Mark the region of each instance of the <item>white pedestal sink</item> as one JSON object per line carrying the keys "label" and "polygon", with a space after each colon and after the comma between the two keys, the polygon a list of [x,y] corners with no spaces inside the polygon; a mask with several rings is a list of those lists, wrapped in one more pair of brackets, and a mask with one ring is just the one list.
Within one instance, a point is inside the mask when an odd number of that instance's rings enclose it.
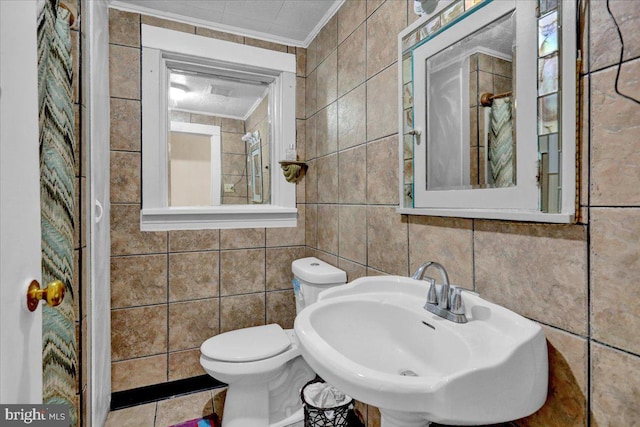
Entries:
{"label": "white pedestal sink", "polygon": [[541,407],[547,398],[548,365],[546,341],[539,325],[502,307],[487,301],[472,293],[462,292],[468,323],[456,324],[423,310],[427,289],[426,282],[398,276],[364,277],[343,286],[330,289],[322,293],[318,302],[306,308],[295,319],[295,329],[304,359],[323,379],[360,401],[380,408],[383,427],[423,427],[432,422],[461,425],[474,425],[504,422],[527,416]]}

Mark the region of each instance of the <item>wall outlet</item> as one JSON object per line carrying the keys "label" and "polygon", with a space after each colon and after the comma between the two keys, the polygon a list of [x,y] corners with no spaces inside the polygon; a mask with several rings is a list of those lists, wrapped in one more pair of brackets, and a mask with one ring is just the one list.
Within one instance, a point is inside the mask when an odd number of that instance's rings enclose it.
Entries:
{"label": "wall outlet", "polygon": [[231,193],[235,192],[234,188],[234,184],[224,184],[224,192],[227,193]]}

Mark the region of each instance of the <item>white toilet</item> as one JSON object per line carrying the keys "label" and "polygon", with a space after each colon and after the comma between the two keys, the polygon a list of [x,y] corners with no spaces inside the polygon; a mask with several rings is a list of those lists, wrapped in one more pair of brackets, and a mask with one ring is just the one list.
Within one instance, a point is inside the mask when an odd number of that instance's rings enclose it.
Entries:
{"label": "white toilet", "polygon": [[[304,384],[314,378],[315,374],[300,355],[299,344],[293,329],[283,330],[277,323],[227,332],[210,338],[202,344],[200,362],[207,373],[216,379],[228,384],[221,427],[285,427],[303,420],[303,411],[299,393]],[[346,283],[346,273],[314,257],[293,260],[292,269],[297,312],[317,300],[318,294],[323,290]]]}

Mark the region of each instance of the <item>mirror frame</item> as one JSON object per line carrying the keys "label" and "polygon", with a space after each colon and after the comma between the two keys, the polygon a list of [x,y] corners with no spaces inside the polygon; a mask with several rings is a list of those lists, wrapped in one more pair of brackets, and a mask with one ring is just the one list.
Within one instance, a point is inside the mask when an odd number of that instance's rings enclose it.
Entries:
{"label": "mirror frame", "polygon": [[146,25],[142,25],[141,39],[142,53],[142,191],[141,231],[274,227],[293,227],[297,226],[296,185],[287,182],[278,167],[271,167],[271,204],[225,205],[206,207],[169,207],[167,197],[167,177],[168,159],[167,132],[169,124],[168,113],[168,72],[165,65],[167,60],[264,75],[272,77],[270,100],[270,124],[273,141],[271,159],[284,159],[286,147],[296,143],[295,111],[296,59],[295,55],[200,36]]}
{"label": "mirror frame", "polygon": [[[397,211],[404,214],[515,220],[558,223],[570,223],[575,221],[576,203],[576,95],[576,63],[577,57],[576,40],[575,1],[562,1],[562,40],[559,47],[562,57],[559,78],[562,83],[561,128],[563,144],[562,159],[562,200],[560,213],[543,213],[539,207],[540,189],[537,184],[538,156],[537,107],[538,103],[536,78],[537,74],[537,1],[527,0],[507,1],[485,0],[465,11],[461,1],[449,2],[442,1],[437,10],[433,14],[423,17],[399,34],[398,41],[398,62],[399,70],[398,99],[400,194],[400,206]],[[434,53],[464,38],[478,29],[509,12],[510,8],[516,10],[517,56],[516,83],[517,101],[517,182],[515,187],[498,188],[423,191],[428,194],[422,207],[407,206],[405,174],[412,173],[412,197],[416,198],[414,185],[424,183],[424,178],[419,180],[417,174],[424,172],[425,168],[417,162],[416,148],[423,149],[418,144],[418,135],[409,136],[405,115],[407,106],[403,96],[404,83],[403,78],[403,60],[408,53],[423,49],[431,42],[434,46]],[[418,83],[416,68],[421,68],[411,60],[411,68],[414,99],[411,104],[414,118],[425,113],[425,106],[415,102],[418,95],[426,90],[424,82]],[[455,7],[464,11],[446,25],[441,25],[428,35],[421,34],[440,12],[442,16]],[[412,165],[407,165],[405,161],[405,136],[412,139]],[[529,64],[530,69],[523,70],[522,63]],[[413,124],[418,132],[418,119]]]}

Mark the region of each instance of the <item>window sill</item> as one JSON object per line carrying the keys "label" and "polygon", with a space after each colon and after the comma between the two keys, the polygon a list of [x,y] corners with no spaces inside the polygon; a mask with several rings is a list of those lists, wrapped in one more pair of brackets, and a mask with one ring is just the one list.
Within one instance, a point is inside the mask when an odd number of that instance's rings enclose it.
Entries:
{"label": "window sill", "polygon": [[231,205],[215,207],[185,207],[142,209],[140,219],[141,231],[162,231],[181,230],[216,229],[289,227],[296,227],[298,214],[296,208],[291,208],[268,205]]}

